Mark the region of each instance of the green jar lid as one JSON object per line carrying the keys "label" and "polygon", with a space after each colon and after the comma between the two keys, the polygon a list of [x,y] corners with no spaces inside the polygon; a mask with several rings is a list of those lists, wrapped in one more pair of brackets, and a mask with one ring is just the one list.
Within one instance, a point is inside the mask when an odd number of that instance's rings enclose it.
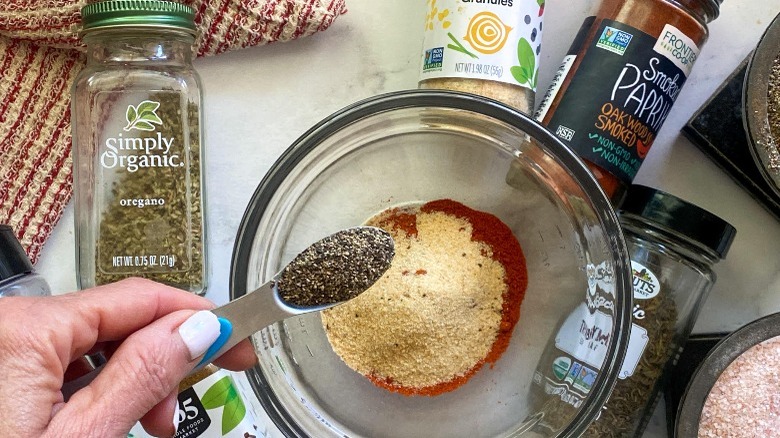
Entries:
{"label": "green jar lid", "polygon": [[194,22],[195,12],[191,7],[171,1],[159,0],[109,0],[88,4],[81,9],[82,26],[84,31],[108,27],[141,25],[142,26],[153,26],[176,27],[192,31],[196,30]]}

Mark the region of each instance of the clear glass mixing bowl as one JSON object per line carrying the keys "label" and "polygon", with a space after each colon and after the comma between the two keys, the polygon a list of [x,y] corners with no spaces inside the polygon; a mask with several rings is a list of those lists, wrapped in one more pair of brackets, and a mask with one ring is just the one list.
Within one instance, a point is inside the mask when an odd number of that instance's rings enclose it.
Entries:
{"label": "clear glass mixing bowl", "polygon": [[334,114],[307,132],[279,158],[256,190],[240,226],[232,261],[231,288],[233,299],[263,284],[307,245],[335,231],[364,223],[373,214],[400,204],[450,198],[499,217],[513,230],[526,256],[529,283],[509,348],[493,367],[483,367],[464,387],[436,397],[398,395],[377,387],[345,365],[331,349],[318,314],[292,318],[265,328],[253,337],[260,364],[247,373],[262,404],[281,432],[290,437],[478,437],[543,436],[533,427],[548,411],[531,401],[530,387],[543,352],[555,339],[559,326],[598,283],[609,295],[600,308],[610,323],[601,361],[601,370],[587,398],[553,435],[576,437],[599,412],[612,388],[624,354],[630,321],[631,295],[627,252],[617,218],[608,200],[582,162],[546,130],[526,116],[499,103],[475,96],[450,92],[413,90],[384,95],[363,101]]}

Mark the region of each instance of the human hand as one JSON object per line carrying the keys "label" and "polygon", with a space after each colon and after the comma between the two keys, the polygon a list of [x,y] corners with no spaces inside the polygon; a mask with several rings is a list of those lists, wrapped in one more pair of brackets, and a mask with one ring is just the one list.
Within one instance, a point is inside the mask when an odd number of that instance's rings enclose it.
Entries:
{"label": "human hand", "polygon": [[[170,436],[175,433],[178,384],[196,365],[219,334],[219,323],[213,313],[201,311],[215,307],[210,301],[192,294],[147,280],[135,278],[79,292],[51,297],[8,297],[0,299],[0,369],[5,375],[0,381],[0,436],[27,437],[124,437],[139,419],[148,433],[158,436]],[[109,360],[95,379],[65,402],[62,393],[64,377],[69,364],[88,352],[102,351]],[[214,362],[217,366],[232,370],[246,369],[255,363],[256,356],[250,343],[244,340]]]}

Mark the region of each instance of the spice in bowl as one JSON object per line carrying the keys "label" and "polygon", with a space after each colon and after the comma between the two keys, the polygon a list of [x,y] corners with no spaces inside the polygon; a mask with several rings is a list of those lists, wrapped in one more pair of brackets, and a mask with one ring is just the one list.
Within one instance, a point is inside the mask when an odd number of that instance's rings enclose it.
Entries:
{"label": "spice in bowl", "polygon": [[780,359],[780,336],[764,341],[750,348],[735,359],[719,376],[706,399],[702,411],[698,433],[699,438],[725,437],[734,438],[746,438],[775,436],[780,428],[780,371],[777,364]]}
{"label": "spice in bowl", "polygon": [[520,308],[527,284],[525,260],[521,247],[510,229],[499,218],[448,199],[442,199],[415,206],[388,209],[369,219],[366,224],[386,229],[395,239],[396,254],[389,270],[370,289],[351,301],[323,312],[322,322],[332,348],[350,368],[365,376],[378,386],[400,394],[434,396],[454,390],[466,383],[485,363],[494,364],[508,347],[512,332],[519,318]]}
{"label": "spice in bowl", "polygon": [[780,149],[777,145],[780,140],[780,57],[777,57],[774,61],[769,80],[767,98],[767,107],[769,131],[772,141],[766,142],[775,148],[768,151],[770,170],[776,171],[780,171]]}

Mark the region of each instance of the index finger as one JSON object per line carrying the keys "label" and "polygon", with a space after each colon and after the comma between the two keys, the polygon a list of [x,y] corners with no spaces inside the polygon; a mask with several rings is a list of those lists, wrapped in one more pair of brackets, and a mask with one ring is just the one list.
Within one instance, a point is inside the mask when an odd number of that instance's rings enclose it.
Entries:
{"label": "index finger", "polygon": [[68,315],[63,316],[70,321],[62,321],[72,327],[72,336],[69,354],[71,358],[89,350],[95,343],[121,340],[138,330],[163,316],[179,310],[191,309],[196,310],[211,309],[215,305],[208,300],[191,293],[152,281],[139,278],[131,278],[122,281],[52,298],[66,305]]}

